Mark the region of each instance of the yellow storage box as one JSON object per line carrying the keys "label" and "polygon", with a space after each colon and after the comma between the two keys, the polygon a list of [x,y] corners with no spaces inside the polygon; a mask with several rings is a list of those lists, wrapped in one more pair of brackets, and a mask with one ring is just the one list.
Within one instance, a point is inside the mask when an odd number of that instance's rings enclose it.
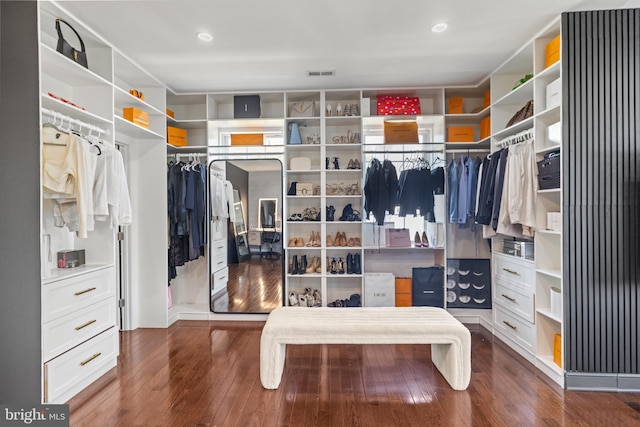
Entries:
{"label": "yellow storage box", "polygon": [[556,62],[560,60],[560,46],[561,42],[560,35],[559,35],[553,39],[546,45],[545,56],[545,68],[548,67]]}

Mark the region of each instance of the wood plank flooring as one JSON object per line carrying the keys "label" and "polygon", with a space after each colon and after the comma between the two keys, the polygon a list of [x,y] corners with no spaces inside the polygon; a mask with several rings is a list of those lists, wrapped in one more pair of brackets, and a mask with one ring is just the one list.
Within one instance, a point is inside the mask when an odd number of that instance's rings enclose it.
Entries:
{"label": "wood plank flooring", "polygon": [[180,321],[167,329],[141,329],[121,333],[121,353],[117,367],[69,401],[71,426],[412,426],[640,426],[640,393],[567,392],[549,381],[519,356],[485,331],[472,327],[472,376],[469,388],[464,391],[453,391],[433,365],[430,358],[430,345],[320,345],[288,346],[285,370],[278,390],[263,390],[259,377],[259,350],[262,322],[230,322]]}
{"label": "wood plank flooring", "polygon": [[254,255],[245,262],[238,264],[229,264],[229,279],[227,285],[227,291],[221,295],[216,295],[213,301],[214,312],[221,313],[268,313],[282,304],[282,291],[283,263],[282,259],[267,259]]}

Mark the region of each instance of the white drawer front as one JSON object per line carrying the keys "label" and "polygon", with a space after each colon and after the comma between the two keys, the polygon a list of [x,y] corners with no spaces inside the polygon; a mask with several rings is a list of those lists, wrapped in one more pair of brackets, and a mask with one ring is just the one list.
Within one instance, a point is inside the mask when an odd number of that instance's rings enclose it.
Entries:
{"label": "white drawer front", "polygon": [[521,318],[499,308],[494,309],[495,317],[495,327],[508,336],[528,351],[533,354],[535,350],[535,332],[534,325],[525,321]]}
{"label": "white drawer front", "polygon": [[226,267],[214,273],[214,285],[211,294],[213,295],[225,288],[227,284],[229,275],[229,271],[228,267]]}
{"label": "white drawer front", "polygon": [[43,287],[43,322],[47,322],[115,295],[115,285],[113,267],[109,267],[101,270],[59,281],[50,283]]}
{"label": "white drawer front", "polygon": [[530,261],[519,259],[512,256],[499,254],[492,254],[494,269],[493,277],[515,285],[524,288],[534,291],[535,269],[535,265]]}
{"label": "white drawer front", "polygon": [[49,360],[115,325],[116,321],[115,317],[116,313],[115,299],[111,298],[66,315],[43,324],[43,352],[45,361]]}
{"label": "white drawer front", "polygon": [[521,288],[507,283],[500,280],[496,280],[494,296],[493,299],[495,303],[509,310],[515,314],[522,317],[529,322],[534,322],[535,316],[534,296],[533,292]]}
{"label": "white drawer front", "polygon": [[215,272],[224,268],[227,267],[227,245],[226,240],[220,241],[213,242],[212,246],[211,259],[211,271]]}
{"label": "white drawer front", "polygon": [[113,367],[116,363],[118,352],[118,330],[114,327],[64,354],[44,364],[45,385],[44,390],[44,402],[50,402],[63,403]]}

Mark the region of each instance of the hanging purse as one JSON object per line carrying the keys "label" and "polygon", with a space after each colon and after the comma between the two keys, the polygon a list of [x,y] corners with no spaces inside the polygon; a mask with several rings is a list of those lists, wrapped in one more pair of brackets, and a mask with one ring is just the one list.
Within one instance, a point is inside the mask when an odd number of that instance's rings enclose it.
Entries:
{"label": "hanging purse", "polygon": [[[55,25],[58,35],[57,51],[86,68],[88,67],[86,52],[84,42],[76,30],[64,20],[57,18]],[[80,42],[81,50],[79,51],[71,46],[64,38],[61,29],[60,22],[61,22],[68,26],[75,34]]]}

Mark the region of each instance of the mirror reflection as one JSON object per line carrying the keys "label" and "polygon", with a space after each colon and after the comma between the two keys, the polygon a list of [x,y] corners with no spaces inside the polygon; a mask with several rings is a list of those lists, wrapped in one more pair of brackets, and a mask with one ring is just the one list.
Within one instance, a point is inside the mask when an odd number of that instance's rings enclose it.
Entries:
{"label": "mirror reflection", "polygon": [[[212,203],[223,203],[228,210],[228,217],[212,215],[210,231],[210,267],[211,310],[220,313],[268,313],[282,304],[283,273],[284,269],[281,238],[282,234],[282,163],[275,159],[255,159],[251,160],[220,160],[211,162],[209,170],[212,189]],[[212,205],[212,214],[221,211]]]}

